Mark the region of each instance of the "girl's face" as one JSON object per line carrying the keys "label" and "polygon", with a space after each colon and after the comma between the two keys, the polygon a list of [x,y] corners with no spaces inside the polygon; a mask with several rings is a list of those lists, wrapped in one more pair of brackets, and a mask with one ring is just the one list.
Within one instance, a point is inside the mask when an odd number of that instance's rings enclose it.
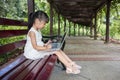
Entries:
{"label": "girl's face", "polygon": [[45,21],[40,21],[39,19],[35,19],[35,20],[34,24],[37,29],[41,29],[44,28],[44,27],[46,23]]}

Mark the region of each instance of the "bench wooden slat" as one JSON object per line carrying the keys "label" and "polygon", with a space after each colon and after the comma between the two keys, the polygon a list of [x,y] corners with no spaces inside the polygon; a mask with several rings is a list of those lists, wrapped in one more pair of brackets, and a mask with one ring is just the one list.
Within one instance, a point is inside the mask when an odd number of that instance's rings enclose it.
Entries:
{"label": "bench wooden slat", "polygon": [[26,40],[22,40],[22,41],[12,43],[1,46],[0,47],[0,54],[3,54],[11,51],[20,47],[23,47],[25,44]]}
{"label": "bench wooden slat", "polygon": [[49,57],[47,56],[39,62],[34,68],[24,79],[25,80],[35,80],[35,79],[37,75],[42,69],[47,61]]}
{"label": "bench wooden slat", "polygon": [[13,37],[13,36],[26,35],[28,31],[29,30],[0,30],[0,38]]}
{"label": "bench wooden slat", "polygon": [[0,79],[3,80],[48,80],[51,72],[54,66],[57,59],[57,56],[53,55],[49,56],[47,56],[41,60],[41,59],[33,61],[34,60],[30,60],[26,59],[23,55],[17,59],[4,68],[0,70]]}
{"label": "bench wooden slat", "polygon": [[25,77],[31,72],[34,67],[38,64],[40,60],[36,60],[34,61],[26,68],[17,76],[16,76],[14,80],[23,80],[24,78]]}
{"label": "bench wooden slat", "polygon": [[27,26],[29,24],[27,22],[15,20],[3,18],[0,18],[0,25],[7,25],[11,26],[9,25],[16,26]]}
{"label": "bench wooden slat", "polygon": [[57,59],[57,56],[53,55],[52,55],[47,62],[42,70],[38,75],[36,79],[37,80],[48,80],[51,72],[54,66]]}
{"label": "bench wooden slat", "polygon": [[4,68],[0,70],[0,78],[4,77],[5,75],[18,66],[26,60],[25,57],[20,56],[20,57],[11,63],[9,64],[11,65],[9,65]]}
{"label": "bench wooden slat", "polygon": [[6,76],[1,79],[2,80],[12,80],[18,75],[27,67],[34,61],[32,60],[26,60],[24,63],[20,64],[21,65],[17,67],[11,71],[10,72],[10,73],[6,75]]}

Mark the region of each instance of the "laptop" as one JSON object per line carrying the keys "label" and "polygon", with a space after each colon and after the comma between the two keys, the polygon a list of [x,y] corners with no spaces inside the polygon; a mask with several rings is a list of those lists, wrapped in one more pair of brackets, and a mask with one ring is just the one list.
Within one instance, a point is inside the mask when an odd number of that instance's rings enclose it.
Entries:
{"label": "laptop", "polygon": [[67,33],[68,32],[65,32],[62,38],[61,42],[53,43],[51,43],[52,47],[50,51],[54,51],[59,50],[61,49],[66,37]]}

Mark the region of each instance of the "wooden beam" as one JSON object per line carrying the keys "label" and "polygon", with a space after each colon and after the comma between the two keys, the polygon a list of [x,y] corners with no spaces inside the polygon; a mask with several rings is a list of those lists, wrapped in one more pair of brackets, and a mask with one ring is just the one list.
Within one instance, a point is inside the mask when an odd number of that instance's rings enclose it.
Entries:
{"label": "wooden beam", "polygon": [[105,43],[109,43],[109,30],[110,18],[110,12],[111,0],[107,0],[107,6],[106,19],[106,34]]}
{"label": "wooden beam", "polygon": [[71,12],[76,12],[87,13],[87,12],[94,13],[93,9],[88,9],[87,11],[86,7],[84,11],[84,9],[80,9],[76,8],[78,9],[74,8],[76,9],[61,9],[61,13],[68,12],[68,13]]}
{"label": "wooden beam", "polygon": [[90,19],[94,17],[91,15],[72,15],[70,16],[65,16],[68,18],[83,18],[87,19],[88,18],[89,19],[90,17]]}
{"label": "wooden beam", "polygon": [[4,25],[15,26],[27,26],[29,24],[27,22],[15,20],[3,18],[0,18],[0,25]]}
{"label": "wooden beam", "polygon": [[61,12],[62,11],[67,11],[71,10],[72,12],[72,10],[85,11],[93,11],[95,9],[90,7],[83,8],[79,7],[81,8],[72,8],[68,9],[66,8],[62,8]]}
{"label": "wooden beam", "polygon": [[72,21],[78,24],[83,25],[90,26],[90,23],[92,22],[88,22],[78,21]]}
{"label": "wooden beam", "polygon": [[63,11],[59,13],[67,15],[68,14],[73,15],[74,14],[79,15],[77,14],[85,15],[83,14],[87,15],[85,14],[89,15],[92,15],[94,12],[93,11],[88,13],[88,11],[76,11],[78,10],[74,11],[68,10],[70,11]]}
{"label": "wooden beam", "polygon": [[81,15],[75,14],[61,14],[66,18],[72,18],[79,19],[77,18],[83,19],[81,18],[89,19],[93,19],[95,17],[91,15],[93,14],[90,15],[86,14]]}
{"label": "wooden beam", "polygon": [[102,9],[105,5],[107,1],[103,0],[105,1],[101,2],[101,3],[98,7],[97,6],[95,10],[97,13],[100,9],[101,11],[101,7]]}
{"label": "wooden beam", "polygon": [[22,40],[20,41],[8,44],[1,46],[0,47],[0,54],[2,54],[12,51],[16,49],[24,46],[26,42],[26,40]]}
{"label": "wooden beam", "polygon": [[0,38],[12,37],[15,36],[26,35],[28,31],[29,30],[0,30]]}
{"label": "wooden beam", "polygon": [[83,21],[77,20],[77,21],[69,19],[67,19],[74,23],[80,24],[81,25],[90,26],[91,22],[86,20],[87,21]]}
{"label": "wooden beam", "polygon": [[[87,3],[81,2],[80,3],[76,3],[76,5],[75,5],[72,3],[61,3],[59,4],[58,2],[59,6],[61,6],[66,7],[70,7],[74,6],[74,8],[83,7],[83,8],[86,7],[96,7],[97,6],[95,2],[88,3],[86,2]],[[65,6],[63,6],[63,5],[64,5]]]}
{"label": "wooden beam", "polygon": [[89,19],[79,18],[69,18],[69,20],[73,21],[77,22],[75,21],[84,22],[90,22],[92,20],[88,18]]}
{"label": "wooden beam", "polygon": [[50,4],[50,34],[52,37],[53,33],[53,7],[51,2]]}
{"label": "wooden beam", "polygon": [[54,2],[65,2],[63,3],[72,2],[87,2],[85,3],[94,2],[99,2],[99,0],[98,1],[96,0],[54,0]]}

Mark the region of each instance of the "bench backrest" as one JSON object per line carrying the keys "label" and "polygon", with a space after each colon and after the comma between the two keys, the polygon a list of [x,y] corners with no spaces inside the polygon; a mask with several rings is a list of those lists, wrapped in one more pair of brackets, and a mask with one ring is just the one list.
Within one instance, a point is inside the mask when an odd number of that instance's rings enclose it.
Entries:
{"label": "bench backrest", "polygon": [[[0,56],[4,55],[8,55],[6,54],[9,53],[17,49],[19,49],[23,47],[26,41],[24,40],[26,39],[21,39],[23,40],[15,41],[16,42],[12,41],[12,43],[3,44],[2,46],[0,43]],[[23,30],[0,30],[0,39],[3,39],[4,40],[9,38],[16,37],[23,35],[26,35],[28,31],[27,29]],[[27,22],[20,21],[8,19],[2,18],[0,18],[0,25],[12,26],[16,26],[14,27],[19,26],[26,26],[27,28]]]}

